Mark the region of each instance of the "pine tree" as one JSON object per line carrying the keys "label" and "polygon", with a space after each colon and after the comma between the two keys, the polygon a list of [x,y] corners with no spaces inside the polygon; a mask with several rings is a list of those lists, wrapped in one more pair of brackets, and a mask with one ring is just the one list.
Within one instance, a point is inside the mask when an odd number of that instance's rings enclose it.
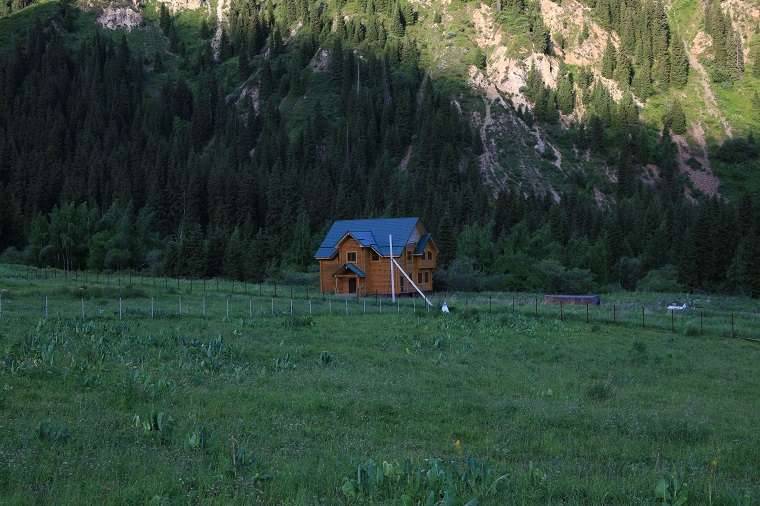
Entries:
{"label": "pine tree", "polygon": [[557,103],[561,111],[565,114],[570,114],[574,110],[575,104],[575,93],[572,74],[568,73],[565,73],[560,80],[557,91]]}
{"label": "pine tree", "polygon": [[450,212],[448,208],[444,214],[439,226],[437,237],[437,244],[440,250],[439,259],[440,265],[444,267],[448,265],[454,258],[456,253],[456,241]]}
{"label": "pine tree", "polygon": [[633,68],[629,59],[623,53],[618,53],[616,59],[617,63],[613,75],[613,79],[622,85],[623,89],[626,89],[631,83],[631,78],[633,74]]}
{"label": "pine tree", "polygon": [[686,133],[687,125],[685,114],[678,100],[674,100],[670,105],[667,113],[663,118],[663,124],[666,129],[670,129],[673,133],[681,135]]}
{"label": "pine tree", "polygon": [[609,39],[608,39],[606,47],[603,55],[602,62],[602,75],[608,79],[612,79],[617,63],[616,58],[617,58],[616,54],[617,52]]}
{"label": "pine tree", "polygon": [[686,54],[680,37],[675,36],[671,39],[670,52],[670,84],[677,87],[683,87],[688,82],[689,66],[688,59]]}

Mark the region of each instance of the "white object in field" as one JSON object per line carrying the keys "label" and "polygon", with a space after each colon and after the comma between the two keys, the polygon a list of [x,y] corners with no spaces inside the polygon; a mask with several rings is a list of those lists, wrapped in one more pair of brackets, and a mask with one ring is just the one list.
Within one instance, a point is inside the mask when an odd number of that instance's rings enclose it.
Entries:
{"label": "white object in field", "polygon": [[688,305],[685,303],[681,305],[679,305],[674,303],[669,305],[667,308],[670,311],[682,311],[687,309]]}
{"label": "white object in field", "polygon": [[443,313],[448,313],[450,312],[447,304],[446,301],[444,301],[441,309]]}

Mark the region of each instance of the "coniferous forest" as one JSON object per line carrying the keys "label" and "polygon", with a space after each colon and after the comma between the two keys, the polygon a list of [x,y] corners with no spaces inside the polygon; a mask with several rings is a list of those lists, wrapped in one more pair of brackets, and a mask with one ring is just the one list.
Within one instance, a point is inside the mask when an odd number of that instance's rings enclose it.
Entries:
{"label": "coniferous forest", "polygon": [[[369,21],[346,20],[327,7],[296,0],[279,3],[237,0],[230,5],[228,24],[215,55],[207,22],[192,36],[203,43],[187,45],[167,8],[160,8],[159,24],[170,45],[171,58],[130,46],[125,35],[81,30],[78,9],[64,2],[51,19],[38,21],[0,55],[0,250],[5,260],[70,269],[118,270],[135,269],[168,275],[256,280],[315,268],[311,255],[333,219],[382,216],[420,216],[441,248],[440,288],[583,291],[608,289],[703,290],[760,295],[760,198],[748,194],[731,199],[687,194],[676,166],[676,148],[670,136],[686,130],[680,103],[674,102],[659,133],[642,124],[632,92],[643,99],[660,88],[684,86],[690,72],[683,48],[671,34],[659,3],[588,1],[603,23],[621,32],[621,49],[606,48],[602,72],[628,90],[618,103],[583,70],[564,69],[557,91],[547,88],[537,73],[530,73],[524,93],[536,104],[534,111],[517,111],[526,123],[555,124],[577,106],[576,94],[583,94],[589,113],[563,133],[566,142],[607,162],[613,172],[614,190],[602,200],[581,185],[566,185],[558,196],[531,192],[516,184],[497,187],[484,179],[478,160],[483,148],[478,131],[458,108],[456,84],[434,81],[425,70],[418,41],[407,32],[418,16],[410,3],[387,0],[359,2]],[[742,70],[735,36],[722,13],[710,11],[709,24],[727,64],[716,79],[731,80]],[[751,135],[726,142],[714,156],[735,163],[759,159],[760,147]],[[660,176],[654,183],[639,176],[647,163],[657,165]],[[646,7],[646,16],[637,16],[640,4]]]}

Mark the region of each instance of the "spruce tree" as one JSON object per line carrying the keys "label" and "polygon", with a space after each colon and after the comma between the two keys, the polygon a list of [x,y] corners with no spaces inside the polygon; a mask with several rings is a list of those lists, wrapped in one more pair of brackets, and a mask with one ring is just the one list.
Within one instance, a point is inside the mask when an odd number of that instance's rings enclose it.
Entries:
{"label": "spruce tree", "polygon": [[561,111],[565,114],[570,114],[574,110],[575,104],[575,93],[572,74],[568,73],[565,73],[560,80],[557,91],[557,103]]}
{"label": "spruce tree", "polygon": [[670,105],[668,111],[663,119],[664,126],[672,131],[673,133],[681,135],[686,133],[687,125],[685,114],[678,100],[674,100]]}
{"label": "spruce tree", "polygon": [[670,51],[670,85],[677,87],[684,87],[688,81],[689,67],[688,59],[683,46],[683,41],[675,34],[671,40]]}
{"label": "spruce tree", "polygon": [[609,38],[608,38],[606,47],[603,55],[602,62],[602,75],[607,78],[612,79],[617,63],[616,59],[616,55],[617,51],[612,44]]}

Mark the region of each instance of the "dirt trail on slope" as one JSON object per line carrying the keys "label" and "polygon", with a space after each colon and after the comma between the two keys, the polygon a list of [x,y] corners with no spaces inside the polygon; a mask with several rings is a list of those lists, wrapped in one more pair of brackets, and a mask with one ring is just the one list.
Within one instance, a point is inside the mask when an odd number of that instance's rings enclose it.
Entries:
{"label": "dirt trail on slope", "polygon": [[687,47],[687,55],[690,67],[697,72],[703,92],[704,98],[704,103],[708,112],[719,120],[727,137],[731,138],[733,135],[732,128],[730,124],[719,108],[714,94],[710,86],[707,72],[700,62],[696,51],[694,47]]}
{"label": "dirt trail on slope", "polygon": [[[673,134],[672,139],[676,146],[678,151],[678,166],[680,172],[687,175],[696,189],[708,196],[714,196],[719,194],[720,181],[711,168],[707,152],[703,129],[701,123],[695,123],[689,127],[688,134],[700,148],[698,153],[689,144],[685,136]],[[693,167],[694,162],[698,163],[699,167]]]}

